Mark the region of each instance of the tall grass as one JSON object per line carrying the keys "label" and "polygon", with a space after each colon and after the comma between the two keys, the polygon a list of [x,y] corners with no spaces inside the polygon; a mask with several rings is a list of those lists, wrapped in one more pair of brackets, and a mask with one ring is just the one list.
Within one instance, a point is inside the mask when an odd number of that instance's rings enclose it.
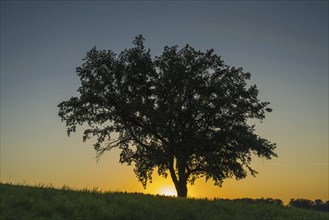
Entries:
{"label": "tall grass", "polygon": [[328,213],[282,206],[278,205],[261,203],[252,204],[242,201],[213,200],[213,201],[197,199],[185,199],[161,196],[155,196],[138,193],[106,192],[98,192],[97,188],[77,191],[66,186],[61,189],[56,189],[51,186],[43,185],[31,187],[7,184],[0,184],[0,219],[88,219],[190,219],[257,219],[291,219],[306,220],[313,219],[320,220],[324,219],[328,220]]}

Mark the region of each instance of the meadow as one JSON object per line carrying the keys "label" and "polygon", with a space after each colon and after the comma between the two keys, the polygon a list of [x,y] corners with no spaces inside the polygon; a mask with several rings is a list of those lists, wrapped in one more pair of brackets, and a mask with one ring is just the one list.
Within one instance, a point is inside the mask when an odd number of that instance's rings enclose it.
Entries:
{"label": "meadow", "polygon": [[52,219],[56,220],[65,219],[165,219],[184,219],[188,220],[199,219],[271,219],[290,219],[307,220],[312,219],[316,220],[329,219],[329,213],[325,212],[310,210],[260,202],[252,204],[242,200],[238,201],[225,200],[187,199],[162,196],[147,195],[139,193],[109,192],[103,192],[93,189],[76,190],[65,186],[60,189],[56,189],[50,185],[29,186],[25,185],[17,185],[0,183],[0,220],[21,219]]}

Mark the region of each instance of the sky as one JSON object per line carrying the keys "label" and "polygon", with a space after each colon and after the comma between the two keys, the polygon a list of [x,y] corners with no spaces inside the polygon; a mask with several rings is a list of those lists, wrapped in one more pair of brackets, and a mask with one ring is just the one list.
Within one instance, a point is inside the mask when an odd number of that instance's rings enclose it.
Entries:
{"label": "sky", "polygon": [[95,46],[99,49],[110,49],[116,53],[131,47],[135,35],[144,34],[146,48],[150,48],[153,56],[160,55],[165,45],[182,47],[188,44],[199,50],[212,49],[230,66],[242,67],[253,76],[249,84],[256,84],[260,92],[259,96],[262,101],[269,101],[273,110],[262,123],[257,123],[256,133],[277,144],[278,159],[266,160],[255,157],[251,165],[260,173],[255,177],[249,176],[243,180],[227,179],[221,188],[213,185],[212,181],[197,180],[193,186],[189,186],[189,196],[200,198],[258,198],[265,197],[278,198],[287,202],[292,198],[320,199],[329,200],[328,136],[328,1],[292,1],[1,1],[1,177],[1,182],[37,184],[51,184],[57,187],[65,185],[77,188],[90,188],[97,187],[105,191],[123,191],[155,194],[168,193],[174,189],[171,180],[154,175],[153,183],[144,189],[133,173],[133,166],[119,164],[119,151],[115,149],[105,154],[97,164],[92,141],[82,142],[82,129],[67,138],[65,125],[58,116],[57,104],[79,94],[76,91],[80,84],[75,68],[81,65],[86,52]]}

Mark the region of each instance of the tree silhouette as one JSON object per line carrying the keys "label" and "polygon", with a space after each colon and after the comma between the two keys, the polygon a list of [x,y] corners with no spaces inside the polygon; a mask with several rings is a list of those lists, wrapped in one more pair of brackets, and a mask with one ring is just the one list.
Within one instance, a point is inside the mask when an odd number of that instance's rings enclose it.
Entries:
{"label": "tree silhouette", "polygon": [[275,144],[255,134],[254,126],[247,123],[247,119],[255,119],[264,120],[266,112],[272,111],[267,107],[269,102],[260,102],[256,85],[248,87],[246,81],[250,79],[250,73],[243,72],[243,68],[237,68],[226,66],[220,57],[214,53],[213,49],[204,52],[196,50],[188,45],[179,50],[177,46],[170,47],[166,46],[162,54],[158,57],[152,58],[149,50],[145,50],[143,37],[139,34],[133,42],[134,47],[130,49],[125,49],[118,55],[109,50],[98,50],[94,48],[87,53],[82,66],[76,69],[82,85],[77,89],[81,96],[72,98],[59,104],[59,115],[66,123],[68,135],[76,131],[76,127],[85,124],[89,127],[84,132],[83,141],[96,136],[95,149],[99,158],[104,152],[116,148],[120,148],[120,163],[135,164],[134,171],[139,181],[146,187],[148,181],[152,181],[152,173],[157,168],[158,174],[166,178],[169,173],[176,188],[178,197],[187,197],[187,183],[193,184],[197,178],[203,177],[207,180],[212,179],[216,185],[221,186],[224,179],[234,177],[238,179],[246,178],[248,169],[253,176],[257,172],[250,167],[251,158],[252,154],[269,159],[276,155],[274,152]]}
{"label": "tree silhouette", "polygon": [[291,199],[288,205],[290,207],[304,208],[308,209],[312,209],[320,211],[324,211],[329,212],[329,201],[326,201],[326,202],[319,199],[314,200],[314,201],[306,199],[301,199],[302,198],[298,199]]}

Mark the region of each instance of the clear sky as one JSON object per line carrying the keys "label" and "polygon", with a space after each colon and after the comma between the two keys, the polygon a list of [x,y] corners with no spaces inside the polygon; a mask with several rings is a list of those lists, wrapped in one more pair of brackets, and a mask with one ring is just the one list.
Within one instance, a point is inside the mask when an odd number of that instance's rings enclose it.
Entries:
{"label": "clear sky", "polygon": [[156,177],[145,191],[134,176],[133,167],[119,164],[119,151],[114,150],[104,155],[99,163],[96,163],[92,141],[82,143],[82,129],[70,137],[66,137],[66,128],[57,115],[57,104],[77,94],[79,80],[74,69],[81,64],[86,52],[94,46],[100,49],[110,49],[117,53],[126,48],[132,47],[132,41],[136,35],[143,34],[146,39],[146,45],[154,56],[159,55],[165,45],[177,45],[181,47],[188,43],[198,50],[214,48],[228,65],[242,68],[252,74],[251,82],[257,84],[262,101],[270,101],[274,111],[270,113],[263,123],[257,125],[257,133],[277,144],[277,152],[279,157],[272,160],[255,159],[252,164],[259,173],[256,177],[248,176],[245,180],[237,181],[233,179],[225,181],[222,188],[213,186],[212,182],[204,183],[204,179],[197,180],[194,186],[189,187],[189,195],[193,197],[219,197],[226,198],[249,197],[266,197],[279,198],[287,201],[291,198],[303,198],[328,200],[328,145],[328,1],[144,1],[1,1],[1,182],[51,183],[56,186],[69,185],[73,187],[98,187],[104,190],[134,191],[148,193],[161,193],[164,187],[173,187],[171,181]]}

